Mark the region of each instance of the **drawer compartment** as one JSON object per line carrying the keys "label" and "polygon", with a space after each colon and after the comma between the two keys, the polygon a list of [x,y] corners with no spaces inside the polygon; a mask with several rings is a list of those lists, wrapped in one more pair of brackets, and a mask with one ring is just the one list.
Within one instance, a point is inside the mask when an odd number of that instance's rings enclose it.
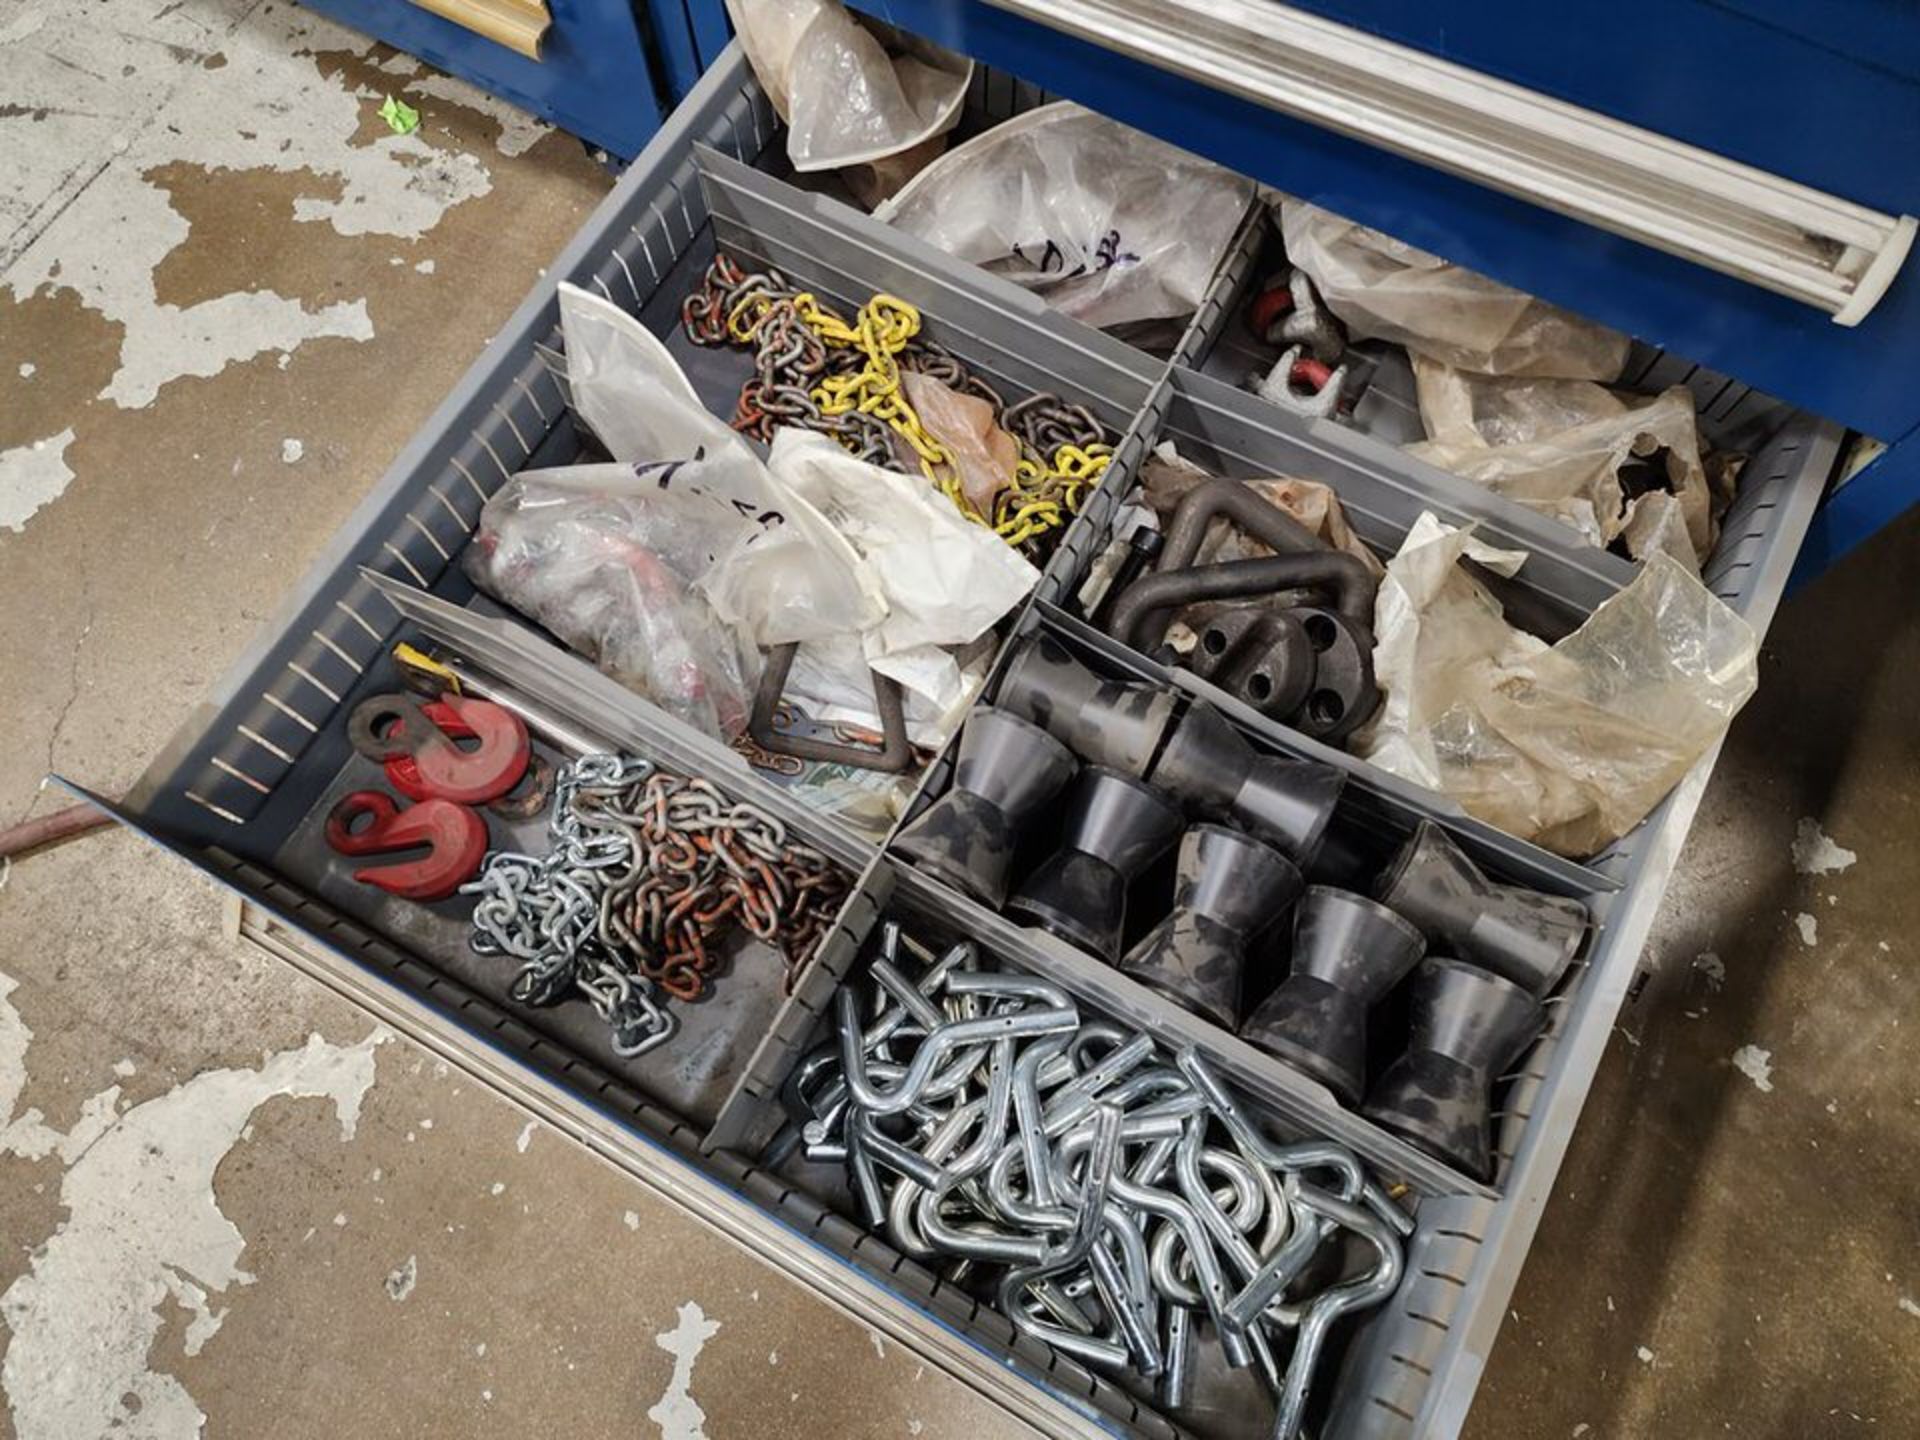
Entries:
{"label": "drawer compartment", "polygon": [[[771,1041],[755,1064],[765,1066],[769,1089],[740,1139],[752,1155],[774,1140],[769,1162],[857,1224],[859,1211],[838,1164],[808,1162],[792,1119],[777,1097],[806,1057],[831,1047],[837,1035],[835,1007],[839,990],[863,985],[882,918],[901,925],[903,954],[918,954],[900,968],[911,971],[960,940],[974,942],[984,967],[1053,980],[1080,1002],[1082,1020],[1116,1024],[1122,1032],[1151,1035],[1164,1047],[1163,1064],[1186,1042],[1186,1035],[1159,1023],[1163,1017],[1133,996],[1121,996],[1110,1006],[1073,982],[1019,931],[923,882],[910,869],[882,860],[857,903],[800,982]],[[1340,1377],[1375,1326],[1393,1330],[1398,1353],[1417,1359],[1421,1339],[1413,1327],[1442,1328],[1455,1307],[1472,1249],[1471,1233],[1493,1202],[1480,1196],[1459,1194],[1451,1183],[1415,1181],[1410,1187],[1393,1187],[1399,1206],[1413,1217],[1404,1245],[1407,1280],[1388,1303],[1342,1328],[1316,1368],[1308,1433],[1342,1433],[1320,1427],[1345,1385]],[[1235,1440],[1270,1433],[1269,1402],[1249,1373],[1229,1371],[1202,1321],[1190,1401],[1167,1418],[1199,1435]],[[1258,1126],[1281,1143],[1330,1137],[1324,1126],[1254,1107]],[[1129,1375],[1091,1394],[1097,1405],[1130,1393],[1143,1408],[1135,1426],[1146,1422],[1153,1389],[1138,1377]]]}
{"label": "drawer compartment", "polygon": [[[1423,509],[1531,553],[1524,588],[1546,609],[1576,622],[1631,578],[1631,568],[1551,521],[1405,456],[1381,434],[1297,416],[1238,388],[1237,309],[1258,272],[1263,219],[1250,215],[1199,311],[1161,355],[1056,314],[1032,294],[902,236],[822,192],[788,183],[778,123],[735,48],[712,69],[289,596],[287,602],[114,813],[241,894],[298,963],[671,1192],[839,1303],[857,1309],[1043,1430],[1230,1439],[1265,1424],[1260,1403],[1164,1417],[1140,1385],[1115,1380],[1020,1334],[990,1306],[861,1226],[843,1186],[789,1158],[769,1168],[762,1151],[782,1123],[779,1093],[862,965],[863,945],[884,913],[905,915],[939,937],[970,936],[1000,964],[1058,984],[1089,1012],[1201,1051],[1275,1132],[1333,1138],[1416,1199],[1405,1280],[1390,1301],[1340,1333],[1315,1393],[1316,1434],[1361,1438],[1446,1432],[1460,1422],[1708,774],[1711,755],[1633,832],[1584,863],[1563,859],[1470,818],[1446,800],[1259,714],[1216,687],[1119,644],[1085,622],[1079,600],[1151,448],[1166,439],[1217,475],[1242,479],[1288,472],[1331,485],[1365,541],[1389,554]],[[1261,754],[1323,762],[1347,776],[1322,878],[1360,885],[1423,820],[1437,824],[1491,877],[1583,901],[1595,922],[1582,957],[1549,999],[1546,1029],[1495,1087],[1494,1168],[1485,1184],[1419,1152],[1278,1062],[1051,934],[1017,925],[903,863],[886,824],[858,826],[606,677],[539,628],[475,592],[458,563],[486,500],[518,472],[574,462],[585,442],[571,412],[556,293],[563,279],[606,298],[663,337],[711,411],[728,416],[750,365],[744,351],[694,346],[680,328],[680,306],[719,249],[807,284],[848,312],[881,290],[916,305],[930,334],[1010,397],[1049,390],[1088,406],[1116,441],[1108,473],[1053,550],[1033,602],[1002,623],[989,698],[1017,645],[1045,634],[1101,676],[1169,686],[1183,708],[1208,701]],[[403,640],[438,647],[539,702],[561,721],[757,806],[835,863],[853,888],[790,995],[779,959],[749,945],[733,956],[672,1043],[632,1060],[612,1053],[605,1026],[583,1001],[532,1009],[509,996],[512,964],[470,953],[462,901],[412,908],[356,885],[314,833],[335,797],[377,776],[346,742],[344,719],[361,698],[396,688],[392,647]],[[1754,447],[1705,579],[1763,633],[1839,449],[1838,428],[1648,352],[1642,379],[1692,385],[1708,431]],[[1046,98],[1004,76],[981,72],[973,125]],[[932,761],[902,813],[916,814],[951,783],[953,746]]]}

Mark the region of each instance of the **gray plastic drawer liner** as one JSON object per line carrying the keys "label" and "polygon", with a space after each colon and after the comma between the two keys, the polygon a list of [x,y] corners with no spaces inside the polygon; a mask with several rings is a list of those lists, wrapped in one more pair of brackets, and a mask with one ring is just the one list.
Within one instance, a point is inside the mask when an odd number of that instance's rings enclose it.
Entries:
{"label": "gray plastic drawer liner", "polygon": [[[1598,926],[1578,974],[1555,998],[1550,1029],[1503,1084],[1495,1184],[1473,1184],[1332,1104],[1331,1097],[1070,948],[978,909],[796,799],[712,739],[689,730],[520,622],[474,603],[456,562],[486,498],[516,471],[573,454],[554,292],[561,278],[598,291],[666,334],[717,240],[755,263],[780,264],[848,307],[883,287],[921,304],[930,329],[984,374],[1016,392],[1049,388],[1083,398],[1122,437],[1108,475],[1064,540],[1015,632],[1049,629],[1094,663],[1222,700],[1184,672],[1167,673],[1089,630],[1061,609],[1102,547],[1145,453],[1163,438],[1223,475],[1302,473],[1329,480],[1370,542],[1390,550],[1422,508],[1532,551],[1532,584],[1582,613],[1630,579],[1631,570],[1540,517],[1405,457],[1379,437],[1290,415],[1223,381],[1228,323],[1255,274],[1264,221],[1250,215],[1169,364],[1053,313],[1031,295],[777,178],[776,118],[734,49],[707,74],[226,675],[113,813],[360,970],[456,1025],[472,1046],[504,1052],[713,1182],[734,1189],[904,1303],[967,1336],[985,1373],[1009,1364],[1077,1416],[1128,1434],[1171,1435],[1172,1427],[1120,1387],[1013,1335],[1008,1323],[897,1255],[793,1184],[752,1167],[779,1082],[858,956],[858,940],[889,900],[977,934],[1005,962],[1056,978],[1093,1009],[1201,1042],[1279,1126],[1336,1135],[1420,1195],[1408,1283],[1350,1336],[1325,1433],[1333,1437],[1448,1433],[1460,1424],[1713,759],[1708,756],[1642,827],[1583,865],[1562,860],[1471,820],[1444,801],[1229,703],[1221,707],[1257,744],[1342,765],[1360,814],[1390,837],[1431,816],[1499,874],[1588,899]],[[448,644],[602,734],[764,805],[860,878],[835,928],[734,1079],[710,1129],[664,1107],[599,1062],[275,870],[271,859],[348,763],[340,718],[358,696],[390,684],[390,645],[421,634]],[[1635,357],[1648,384],[1692,385],[1711,433],[1738,434],[1757,446],[1705,578],[1763,632],[1838,452],[1839,430],[1650,351]],[[1046,97],[984,71],[973,101],[988,119]],[[697,385],[737,384],[709,354],[672,340]],[[945,756],[927,771],[917,804],[946,783]]]}

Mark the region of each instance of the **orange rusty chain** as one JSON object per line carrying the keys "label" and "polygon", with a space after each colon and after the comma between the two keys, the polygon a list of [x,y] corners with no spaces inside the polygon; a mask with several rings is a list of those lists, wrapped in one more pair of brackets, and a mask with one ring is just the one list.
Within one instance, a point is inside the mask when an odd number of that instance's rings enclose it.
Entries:
{"label": "orange rusty chain", "polygon": [[784,824],[755,807],[731,800],[706,781],[686,778],[629,757],[594,755],[564,766],[556,779],[546,856],[497,851],[463,892],[477,895],[469,944],[479,954],[512,957],[521,963],[511,994],[527,1004],[554,1004],[574,994],[590,1001],[613,1029],[615,1052],[634,1056],[666,1040],[675,1026],[655,994],[693,1002],[707,994],[732,932],[743,930],[783,954],[788,984],[830,924],[849,887],[844,873],[811,847],[789,838]]}
{"label": "orange rusty chain", "polygon": [[[795,289],[778,271],[748,272],[724,252],[710,264],[701,286],[684,299],[681,318],[688,338],[700,345],[734,344],[755,350],[755,375],[742,386],[732,423],[741,432],[767,443],[778,425],[791,424],[825,433],[864,461],[907,474],[917,467],[968,519],[987,526],[1016,548],[1042,542],[1071,521],[1111,460],[1105,429],[1087,408],[1051,394],[1035,394],[1012,405],[943,348],[921,336],[919,311],[889,294],[872,296],[851,325],[812,294]],[[905,368],[988,403],[997,424],[1014,438],[1018,453],[1011,482],[994,497],[991,517],[978,513],[962,490],[959,467],[947,447],[922,424],[899,379]]]}

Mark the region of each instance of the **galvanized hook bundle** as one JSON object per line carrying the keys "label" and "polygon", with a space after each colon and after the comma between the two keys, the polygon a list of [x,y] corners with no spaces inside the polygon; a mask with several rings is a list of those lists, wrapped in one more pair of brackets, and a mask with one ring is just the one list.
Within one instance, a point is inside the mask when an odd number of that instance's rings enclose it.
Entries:
{"label": "galvanized hook bundle", "polygon": [[[1275,1437],[1297,1435],[1328,1330],[1342,1316],[1380,1304],[1398,1287],[1409,1220],[1344,1148],[1329,1142],[1274,1144],[1191,1047],[1169,1059],[1150,1037],[1082,1017],[1062,990],[1038,979],[980,969],[973,945],[956,944],[912,979],[902,967],[902,949],[920,950],[889,921],[868,971],[873,985],[866,1004],[846,985],[836,995],[835,1037],[798,1065],[782,1096],[791,1119],[770,1160],[799,1147],[809,1160],[844,1163],[863,1218],[912,1258],[947,1262],[947,1279],[977,1281],[1018,1329],[1091,1366],[1153,1378],[1168,1409],[1185,1405],[1198,1327],[1209,1326],[1231,1367],[1256,1366],[1276,1398]],[[1298,1294],[1301,1277],[1354,1240],[1369,1253],[1365,1268]]]}
{"label": "galvanized hook bundle", "polygon": [[847,890],[845,876],[820,853],[791,839],[778,819],[727,798],[707,782],[673,775],[642,759],[594,754],[564,766],[556,777],[546,856],[494,851],[479,876],[461,891],[477,895],[469,944],[478,954],[511,956],[522,963],[511,993],[526,1004],[552,1004],[576,992],[591,1002],[614,1030],[617,1054],[640,1054],[670,1037],[674,1022],[655,1000],[658,991],[689,1002],[705,994],[724,934],[738,926],[783,952],[790,973],[811,951]]}

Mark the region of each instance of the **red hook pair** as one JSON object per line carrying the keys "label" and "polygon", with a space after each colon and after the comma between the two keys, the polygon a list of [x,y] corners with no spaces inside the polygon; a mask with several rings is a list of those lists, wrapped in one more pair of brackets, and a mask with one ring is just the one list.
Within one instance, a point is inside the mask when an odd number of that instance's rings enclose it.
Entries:
{"label": "red hook pair", "polygon": [[[532,759],[530,740],[520,717],[496,704],[450,693],[424,704],[403,693],[374,696],[357,706],[348,720],[348,736],[358,753],[383,764],[388,784],[415,803],[403,811],[384,791],[362,790],[345,795],[330,811],[325,828],[327,843],[338,853],[351,856],[373,855],[426,847],[425,857],[357,869],[353,878],[408,900],[430,902],[448,898],[481,867],[489,842],[487,823],[474,807],[500,799],[520,783]],[[463,739],[477,742],[471,751],[460,746]]]}

